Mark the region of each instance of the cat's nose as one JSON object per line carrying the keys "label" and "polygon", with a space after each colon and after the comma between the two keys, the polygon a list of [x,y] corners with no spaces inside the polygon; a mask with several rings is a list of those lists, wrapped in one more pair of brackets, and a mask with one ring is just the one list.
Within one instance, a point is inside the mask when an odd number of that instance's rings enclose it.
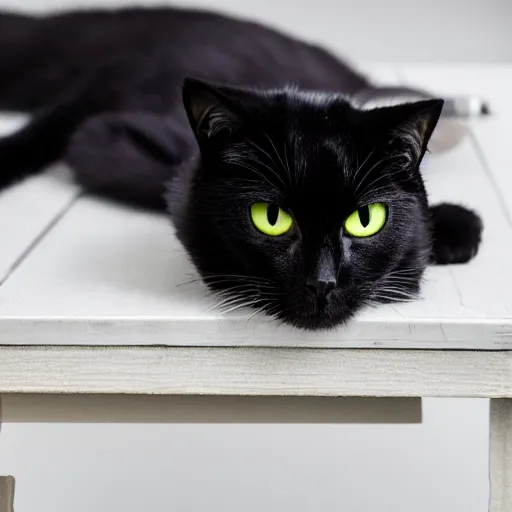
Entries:
{"label": "cat's nose", "polygon": [[307,288],[316,295],[317,299],[322,300],[326,300],[331,292],[336,286],[336,282],[333,280],[310,280],[307,284]]}

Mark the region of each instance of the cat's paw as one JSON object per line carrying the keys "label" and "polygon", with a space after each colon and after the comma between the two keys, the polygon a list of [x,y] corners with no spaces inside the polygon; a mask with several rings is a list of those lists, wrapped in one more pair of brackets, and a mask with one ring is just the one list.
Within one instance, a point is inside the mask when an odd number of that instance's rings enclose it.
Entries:
{"label": "cat's paw", "polygon": [[434,239],[433,243],[432,256],[433,263],[438,264],[444,264],[465,263],[472,259],[477,253],[481,241],[481,237],[483,226],[481,219],[475,212],[457,205],[443,203],[430,208],[433,225],[433,233]]}
{"label": "cat's paw", "polygon": [[42,170],[43,166],[38,163],[37,156],[32,159],[32,148],[19,143],[15,136],[0,139],[0,191],[8,187],[25,178]]}

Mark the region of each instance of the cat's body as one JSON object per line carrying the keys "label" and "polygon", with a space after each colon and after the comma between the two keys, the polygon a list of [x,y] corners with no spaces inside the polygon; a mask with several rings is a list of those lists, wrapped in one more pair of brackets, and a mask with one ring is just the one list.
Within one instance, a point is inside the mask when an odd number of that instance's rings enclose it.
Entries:
{"label": "cat's body", "polygon": [[[0,87],[0,108],[16,106],[21,109],[33,109],[60,101],[62,94],[72,86],[95,77],[103,87],[112,87],[114,78],[124,108],[142,108],[159,112],[170,104],[187,76],[234,85],[260,87],[276,87],[294,84],[304,89],[351,93],[368,85],[367,80],[319,47],[299,41],[257,24],[207,12],[166,8],[156,9],[127,8],[123,10],[70,12],[38,19],[15,15],[0,16],[2,50],[1,71],[4,78]],[[151,89],[133,88],[151,83]],[[101,76],[102,69],[108,69],[111,74]]]}
{"label": "cat's body", "polygon": [[[163,8],[63,14],[41,19],[0,13],[0,109],[33,112],[34,119],[23,131],[0,141],[0,189],[62,157],[70,163],[78,181],[91,191],[153,209],[169,209],[179,236],[208,285],[227,296],[232,307],[248,303],[302,328],[330,327],[346,320],[367,303],[407,299],[417,291],[422,273],[431,260],[443,263],[468,261],[477,251],[481,226],[475,214],[455,206],[430,211],[418,167],[440,113],[442,102],[433,101],[365,112],[355,109],[345,98],[373,89],[368,80],[322,49],[288,37],[259,25],[204,12]],[[355,210],[371,228],[373,211],[384,223],[370,236],[349,234],[348,216]],[[251,216],[252,206],[266,204],[270,225],[262,230]],[[457,245],[448,235],[441,245],[434,230],[449,234],[454,213],[456,218]],[[190,80],[184,88],[184,109],[181,88],[187,76],[231,86],[225,89]],[[289,224],[286,232],[268,236],[280,218]]]}
{"label": "cat's body", "polygon": [[[300,42],[256,24],[205,12],[174,9],[132,9],[115,11],[91,11],[67,13],[37,20],[29,17],[0,16],[0,43],[5,53],[0,52],[0,109],[37,112],[69,105],[77,113],[44,119],[44,131],[51,136],[51,142],[40,136],[40,146],[27,155],[26,169],[38,169],[44,164],[63,156],[70,159],[78,180],[90,189],[150,207],[163,208],[164,182],[172,177],[176,164],[187,159],[196,148],[182,105],[181,89],[185,76],[236,86],[272,88],[295,85],[302,89],[352,93],[370,86],[366,79],[320,48]],[[117,125],[133,127],[132,133],[149,134],[160,145],[172,148],[173,166],[165,165],[146,148],[135,146],[129,134],[120,135]],[[98,174],[117,166],[123,166],[124,176],[102,176]],[[159,182],[147,183],[152,172]],[[66,139],[73,136],[73,144],[68,148]]]}

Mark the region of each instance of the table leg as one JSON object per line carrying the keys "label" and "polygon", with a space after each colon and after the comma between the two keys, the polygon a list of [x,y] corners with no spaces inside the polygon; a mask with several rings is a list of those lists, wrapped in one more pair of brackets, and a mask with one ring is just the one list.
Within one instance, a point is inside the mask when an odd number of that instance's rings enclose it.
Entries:
{"label": "table leg", "polygon": [[14,477],[0,477],[0,512],[13,512],[14,490]]}
{"label": "table leg", "polygon": [[491,490],[489,512],[508,512],[512,511],[512,399],[491,399],[490,414],[490,478]]}

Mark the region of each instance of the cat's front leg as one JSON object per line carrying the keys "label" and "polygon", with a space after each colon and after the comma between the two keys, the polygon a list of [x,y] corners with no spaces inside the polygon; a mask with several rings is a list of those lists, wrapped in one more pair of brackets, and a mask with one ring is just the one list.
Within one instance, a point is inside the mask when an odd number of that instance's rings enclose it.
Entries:
{"label": "cat's front leg", "polygon": [[183,124],[178,123],[173,115],[159,115],[149,112],[124,112],[120,111],[92,116],[76,130],[63,157],[73,170],[77,182],[90,192],[137,206],[158,210],[165,210],[167,206],[165,195],[168,183],[176,174],[182,162],[187,161],[195,147],[192,132]]}

